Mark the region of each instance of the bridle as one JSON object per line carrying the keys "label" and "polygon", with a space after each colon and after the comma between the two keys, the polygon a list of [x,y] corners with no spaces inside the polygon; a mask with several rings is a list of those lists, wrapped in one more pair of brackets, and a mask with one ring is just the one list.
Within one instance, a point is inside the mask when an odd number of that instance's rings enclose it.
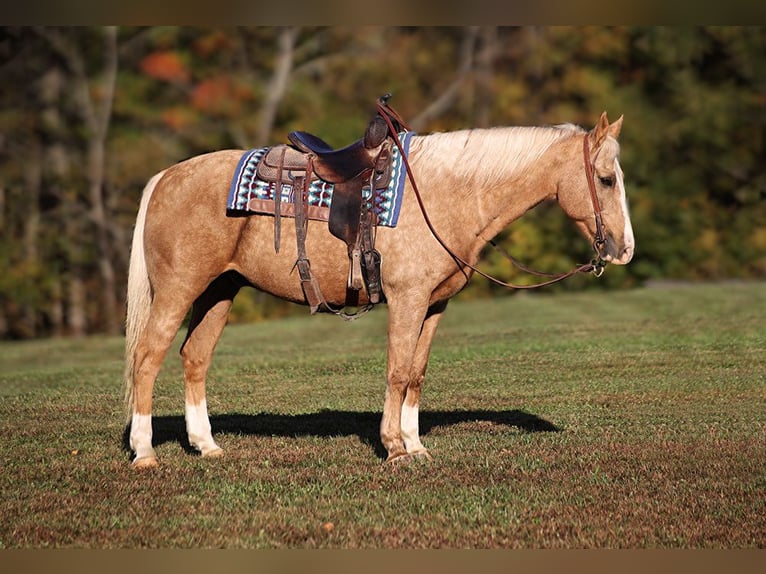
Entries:
{"label": "bridle", "polygon": [[400,116],[386,103],[388,98],[384,96],[377,102],[377,109],[388,125],[392,139],[399,150],[410,182],[426,224],[434,237],[461,269],[465,275],[464,267],[468,268],[492,282],[504,287],[516,289],[530,289],[550,285],[579,273],[592,272],[597,278],[602,275],[607,262],[602,259],[600,249],[606,242],[605,238],[600,205],[597,195],[595,184],[593,163],[591,159],[587,133],[583,139],[583,158],[589,190],[594,212],[596,231],[593,247],[596,257],[589,263],[580,265],[571,271],[559,274],[554,274],[535,271],[526,267],[509,254],[492,240],[488,242],[505,257],[521,270],[538,276],[550,278],[548,280],[532,285],[517,285],[500,280],[480,270],[475,266],[466,261],[452,251],[437,232],[429,218],[407,157],[398,136],[398,130],[393,126],[392,117],[404,130],[409,130],[408,126],[402,121]]}
{"label": "bridle", "polygon": [[[606,242],[603,230],[603,226],[601,209],[595,186],[594,169],[594,160],[591,160],[589,146],[589,139],[587,133],[583,139],[583,155],[584,163],[589,190],[594,212],[596,231],[593,247],[600,262],[602,261],[600,257],[600,249]],[[603,272],[603,265],[600,270]]]}

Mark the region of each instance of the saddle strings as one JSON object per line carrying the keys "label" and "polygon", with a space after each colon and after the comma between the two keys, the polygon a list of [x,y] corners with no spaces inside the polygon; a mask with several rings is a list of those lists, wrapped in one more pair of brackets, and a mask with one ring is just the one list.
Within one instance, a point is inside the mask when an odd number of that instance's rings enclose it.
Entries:
{"label": "saddle strings", "polygon": [[592,271],[596,277],[600,277],[606,264],[601,258],[598,247],[604,243],[603,230],[601,219],[601,211],[595,189],[595,185],[586,134],[584,138],[583,154],[587,178],[596,220],[596,239],[593,245],[596,252],[596,258],[589,263],[580,265],[571,271],[559,274],[553,274],[533,271],[519,263],[492,240],[488,242],[515,265],[524,271],[540,276],[552,278],[546,281],[532,285],[518,285],[500,280],[482,271],[475,266],[466,261],[452,251],[435,229],[428,215],[407,157],[391,120],[392,116],[398,123],[400,116],[384,101],[377,104],[378,109],[388,126],[395,144],[399,150],[415,195],[426,224],[433,236],[457,264],[463,274],[467,277],[464,267],[468,268],[492,282],[504,287],[516,289],[529,289],[541,287],[555,283],[579,273]]}

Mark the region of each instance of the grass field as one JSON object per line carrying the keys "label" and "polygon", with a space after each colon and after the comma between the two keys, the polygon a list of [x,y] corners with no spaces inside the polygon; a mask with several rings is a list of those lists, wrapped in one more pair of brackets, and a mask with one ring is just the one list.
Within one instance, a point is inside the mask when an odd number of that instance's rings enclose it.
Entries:
{"label": "grass field", "polygon": [[384,390],[386,310],[381,309],[350,325],[332,317],[301,317],[227,329],[218,349],[207,387],[214,434],[227,455],[211,461],[190,453],[185,437],[180,363],[172,351],[155,386],[154,433],[160,469],[134,471],[123,448],[122,338],[0,343],[0,547],[188,547],[501,548],[684,547],[738,548],[766,546],[766,283],[694,286],[668,286],[619,292],[516,296],[500,300],[453,303],[437,334],[422,403],[421,432],[436,460],[399,466],[384,466],[377,433]]}

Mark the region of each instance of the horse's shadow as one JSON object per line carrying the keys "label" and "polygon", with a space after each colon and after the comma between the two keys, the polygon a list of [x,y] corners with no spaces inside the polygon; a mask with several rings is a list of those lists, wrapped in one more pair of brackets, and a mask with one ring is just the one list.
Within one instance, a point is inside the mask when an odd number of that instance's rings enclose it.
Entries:
{"label": "horse's shadow", "polygon": [[[240,434],[269,437],[275,436],[288,437],[314,436],[319,437],[356,436],[373,450],[379,458],[385,459],[387,453],[380,442],[379,433],[381,413],[366,411],[321,410],[313,413],[291,415],[270,413],[246,414],[237,413],[211,416],[210,421],[214,434]],[[459,410],[455,411],[421,411],[419,420],[420,434],[425,437],[433,428],[472,422],[487,422],[516,428],[526,433],[547,432],[561,432],[560,428],[547,420],[521,410],[492,411],[488,410]],[[153,442],[155,446],[169,442],[178,442],[189,454],[198,452],[188,443],[183,416],[160,416],[153,418]],[[129,425],[123,433],[123,447],[129,453]]]}

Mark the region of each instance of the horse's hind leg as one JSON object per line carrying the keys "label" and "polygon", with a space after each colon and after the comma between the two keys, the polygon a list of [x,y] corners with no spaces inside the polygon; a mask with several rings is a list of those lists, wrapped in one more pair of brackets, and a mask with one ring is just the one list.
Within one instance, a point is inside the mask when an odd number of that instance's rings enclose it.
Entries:
{"label": "horse's hind leg", "polygon": [[188,439],[191,446],[195,448],[204,456],[219,456],[224,452],[214,441],[208,415],[205,387],[207,374],[217,342],[225,326],[233,300],[243,283],[241,276],[233,272],[228,272],[218,277],[194,303],[187,336],[181,350],[181,354],[184,370],[185,394],[185,416]]}
{"label": "horse's hind leg", "polygon": [[135,454],[133,465],[137,467],[149,467],[157,465],[156,454],[152,446],[152,399],[154,384],[168,349],[172,342],[184,317],[188,306],[181,303],[177,297],[160,293],[155,295],[146,327],[140,337],[136,348],[133,385],[133,411],[130,430],[130,446]]}

